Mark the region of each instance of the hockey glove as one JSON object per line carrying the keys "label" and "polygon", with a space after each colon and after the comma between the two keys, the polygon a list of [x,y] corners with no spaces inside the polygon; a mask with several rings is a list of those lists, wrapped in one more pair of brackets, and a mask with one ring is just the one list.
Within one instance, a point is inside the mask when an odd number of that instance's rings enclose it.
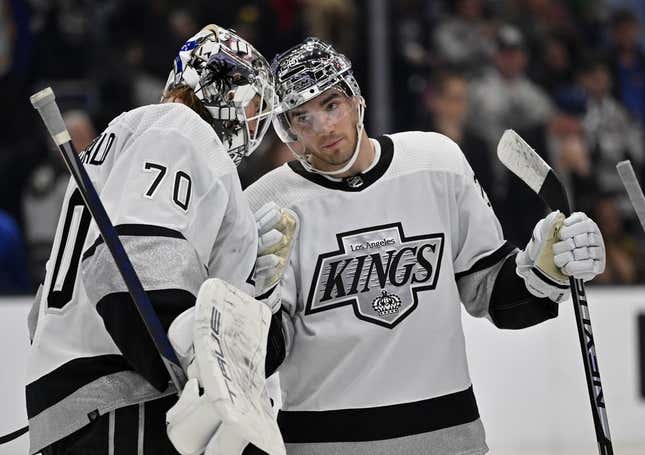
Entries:
{"label": "hockey glove", "polygon": [[280,296],[278,284],[288,264],[290,255],[298,230],[299,225],[297,215],[291,210],[279,207],[275,202],[271,201],[262,206],[255,214],[258,231],[258,255],[255,267],[256,296],[267,303],[274,314],[280,308]]}
{"label": "hockey glove", "polygon": [[270,455],[285,455],[285,448],[266,392],[264,367],[266,351],[266,342],[271,314],[266,306],[225,282],[217,279],[211,279],[202,284],[195,307],[193,332],[194,359],[188,368],[189,379],[178,401],[166,414],[168,436],[175,447],[182,455],[204,454],[209,455],[240,455],[249,442]]}
{"label": "hockey glove", "polygon": [[604,270],[605,259],[604,246],[600,232],[596,224],[583,213],[578,212],[565,219],[561,212],[555,211],[537,223],[527,247],[516,256],[516,273],[522,277],[529,292],[536,297],[548,298],[555,302],[560,302],[569,298],[570,294],[569,281],[570,276],[588,281]]}
{"label": "hockey glove", "polygon": [[554,259],[555,264],[566,275],[585,281],[589,281],[604,271],[606,263],[606,256],[603,238],[597,224],[584,213],[576,212],[564,220],[563,226],[560,228],[558,237],[560,241],[553,245]]}

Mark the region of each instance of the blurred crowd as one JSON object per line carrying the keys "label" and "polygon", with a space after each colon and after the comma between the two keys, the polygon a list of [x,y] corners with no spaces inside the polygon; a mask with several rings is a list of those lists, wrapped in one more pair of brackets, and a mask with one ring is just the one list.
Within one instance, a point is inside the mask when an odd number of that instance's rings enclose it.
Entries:
{"label": "blurred crowd", "polygon": [[[635,0],[384,0],[388,9],[386,29],[389,46],[384,55],[389,56],[391,124],[387,131],[376,131],[366,124],[369,135],[408,130],[433,130],[447,135],[461,146],[501,221],[507,238],[523,248],[536,222],[547,212],[541,201],[497,162],[495,145],[506,128],[517,130],[559,174],[567,186],[574,209],[591,213],[603,232],[607,249],[607,271],[594,282],[606,284],[633,284],[645,282],[645,236],[625,195],[614,164],[629,158],[642,182],[645,175],[644,127],[645,123],[645,2]],[[32,292],[43,277],[68,176],[28,100],[29,94],[51,84],[77,149],[82,150],[119,112],[158,101],[173,58],[180,45],[208,22],[231,27],[255,45],[269,59],[309,35],[328,40],[351,58],[369,107],[370,99],[368,48],[371,0],[261,0],[242,2],[217,2],[206,0],[0,0],[0,86],[2,138],[0,142],[0,294]],[[273,134],[268,134],[262,147],[240,168],[244,186],[292,157]]]}

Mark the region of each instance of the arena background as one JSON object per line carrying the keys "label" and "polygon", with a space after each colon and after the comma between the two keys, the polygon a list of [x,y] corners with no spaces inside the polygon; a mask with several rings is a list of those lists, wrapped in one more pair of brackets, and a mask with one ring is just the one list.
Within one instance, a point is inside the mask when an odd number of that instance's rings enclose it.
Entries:
{"label": "arena background", "polygon": [[[281,0],[221,2],[202,0],[0,0],[0,129],[0,295],[0,352],[7,361],[0,376],[0,435],[25,425],[23,382],[27,347],[26,314],[49,252],[68,175],[27,99],[32,92],[52,85],[77,148],[82,150],[118,113],[140,105],[157,102],[173,57],[183,41],[209,22],[231,27],[252,42],[268,59],[310,34],[330,41],[351,58],[368,105],[366,127],[370,135],[409,130],[434,130],[448,135],[461,145],[501,220],[507,238],[523,248],[536,221],[546,213],[539,199],[497,164],[494,145],[505,128],[516,128],[560,174],[569,190],[574,207],[593,215],[602,229],[607,248],[607,271],[590,286],[590,308],[616,454],[645,454],[645,298],[645,237],[623,192],[615,170],[616,161],[629,158],[644,182],[645,70],[645,3],[641,0],[371,0]],[[571,304],[564,303],[558,319],[522,332],[497,331],[487,322],[464,317],[472,375],[492,454],[594,454],[594,436]],[[271,132],[261,148],[241,170],[245,186],[290,158],[289,152]],[[0,449],[0,454],[27,453],[25,437]]]}

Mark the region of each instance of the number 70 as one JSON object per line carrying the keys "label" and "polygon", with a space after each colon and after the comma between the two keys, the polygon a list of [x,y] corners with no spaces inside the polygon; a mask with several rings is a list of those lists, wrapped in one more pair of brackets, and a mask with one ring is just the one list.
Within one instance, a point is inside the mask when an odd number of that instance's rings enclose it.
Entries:
{"label": "number 70", "polygon": [[[185,211],[187,211],[189,206],[191,193],[192,183],[190,176],[185,172],[180,170],[175,173],[173,192],[173,202]],[[157,173],[151,185],[145,193],[144,196],[148,198],[153,198],[161,182],[164,178],[167,172],[167,167],[160,164],[149,162],[144,162],[144,172],[155,172]]]}

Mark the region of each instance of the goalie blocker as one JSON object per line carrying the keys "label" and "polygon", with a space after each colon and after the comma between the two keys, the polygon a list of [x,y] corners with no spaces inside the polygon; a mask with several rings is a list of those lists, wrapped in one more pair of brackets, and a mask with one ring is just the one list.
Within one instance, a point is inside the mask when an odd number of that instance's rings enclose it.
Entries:
{"label": "goalie blocker", "polygon": [[[187,368],[189,380],[178,401],[167,413],[167,431],[170,439],[179,452],[185,455],[205,453],[209,455],[229,455],[242,453],[247,444],[251,443],[271,455],[285,454],[285,447],[273,414],[265,386],[265,369],[266,343],[272,316],[269,307],[222,280],[212,279],[206,281],[200,288],[195,308],[192,341],[194,356]],[[171,327],[169,335],[178,352],[185,352],[186,348]]]}

